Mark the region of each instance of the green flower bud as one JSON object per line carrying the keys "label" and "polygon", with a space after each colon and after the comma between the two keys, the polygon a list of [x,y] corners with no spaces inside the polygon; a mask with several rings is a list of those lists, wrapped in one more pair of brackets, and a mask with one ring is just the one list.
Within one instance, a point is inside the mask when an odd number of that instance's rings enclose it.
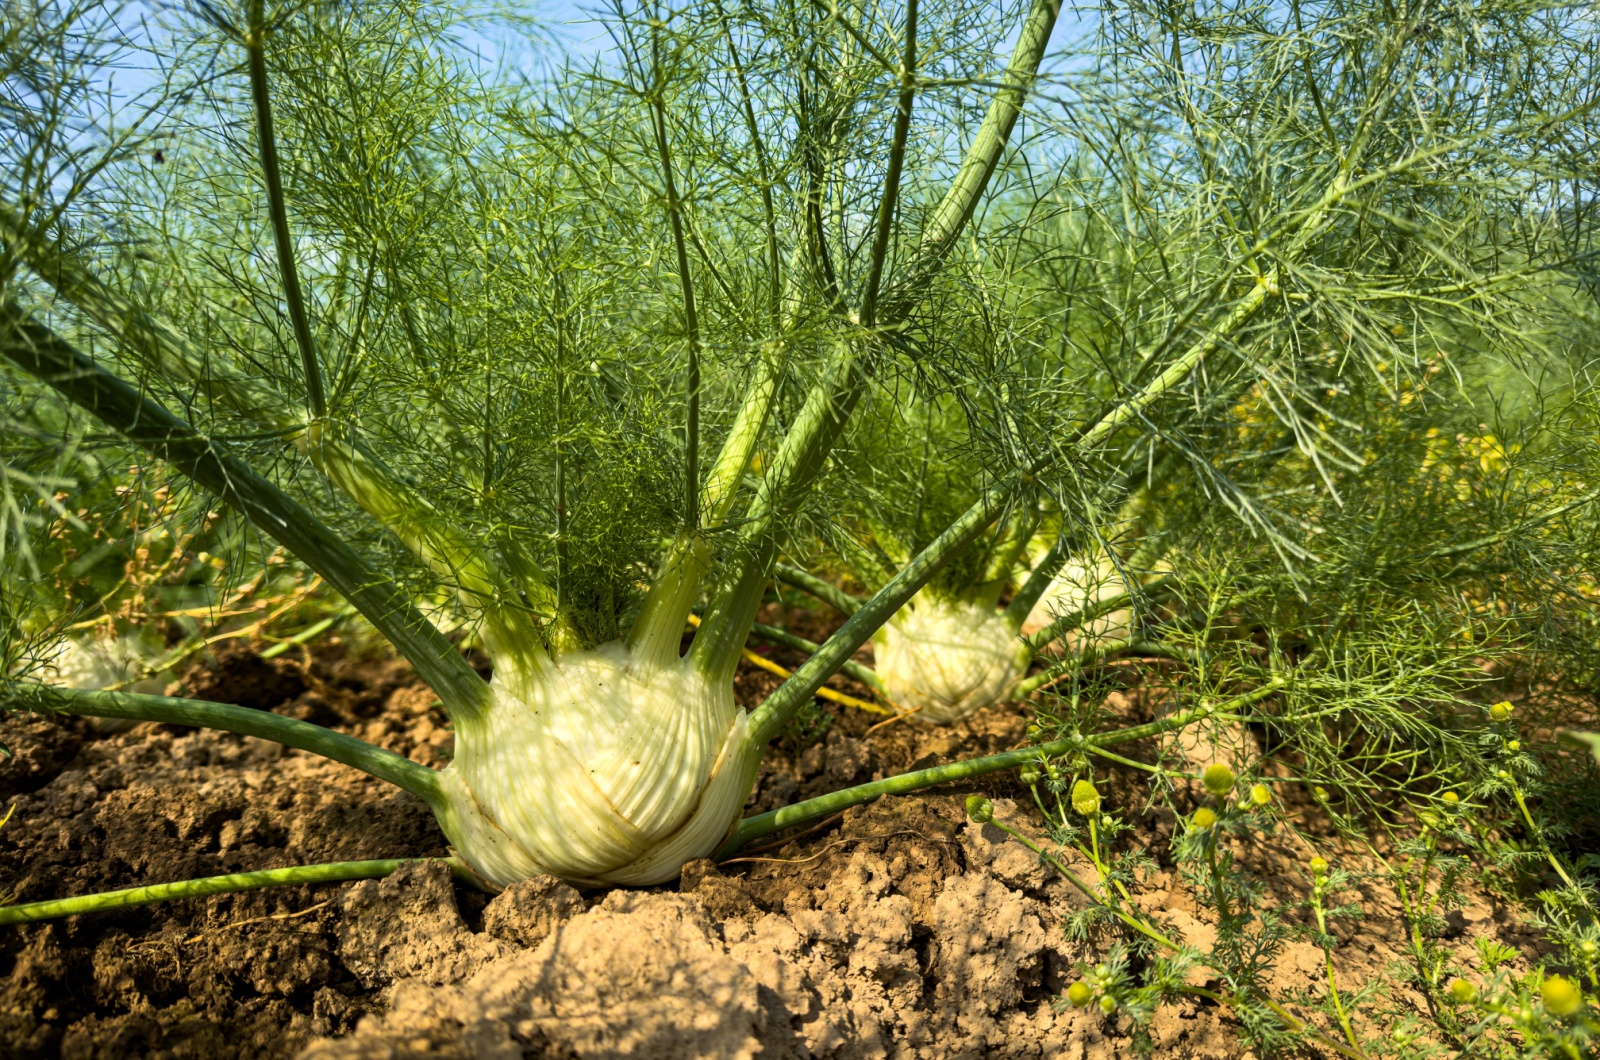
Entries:
{"label": "green flower bud", "polygon": [[1329,868],[1329,866],[1325,859],[1320,856],[1314,856],[1310,859],[1309,866],[1314,876],[1319,879],[1326,876]]}
{"label": "green flower bud", "polygon": [[1510,701],[1501,701],[1489,707],[1489,715],[1492,722],[1499,723],[1507,722],[1512,716],[1514,708]]}
{"label": "green flower bud", "polygon": [[1203,775],[1203,783],[1208,792],[1218,798],[1224,797],[1233,789],[1235,782],[1235,776],[1233,772],[1226,764],[1217,763],[1207,768]]}
{"label": "green flower bud", "polygon": [[1087,1007],[1093,999],[1093,991],[1087,982],[1080,980],[1070,985],[1066,992],[1067,999],[1074,1007],[1081,1008]]}
{"label": "green flower bud", "polygon": [[1194,813],[1191,819],[1192,826],[1198,830],[1208,830],[1217,823],[1217,816],[1214,811],[1206,807],[1202,807]]}
{"label": "green flower bud", "polygon": [[974,822],[985,825],[993,820],[993,805],[989,800],[980,795],[975,794],[968,797],[966,804],[967,813]]}
{"label": "green flower bud", "polygon": [[1507,769],[1501,769],[1497,771],[1496,775],[1499,779],[1506,780],[1510,780],[1512,775]]}
{"label": "green flower bud", "polygon": [[1250,790],[1250,801],[1255,805],[1259,807],[1267,806],[1271,802],[1272,796],[1270,790],[1266,785],[1258,783],[1252,786]]}
{"label": "green flower bud", "polygon": [[1085,817],[1096,814],[1099,810],[1101,805],[1101,796],[1093,784],[1087,780],[1079,780],[1073,786],[1071,793],[1071,804],[1074,810]]}
{"label": "green flower bud", "polygon": [[1591,939],[1585,939],[1579,945],[1579,950],[1584,956],[1592,959],[1598,954],[1600,954],[1600,945]]}
{"label": "green flower bud", "polygon": [[1112,997],[1108,995],[1100,997],[1099,1006],[1103,1013],[1110,1015],[1114,1013],[1117,1009],[1117,1001]]}
{"label": "green flower bud", "polygon": [[1026,785],[1032,787],[1038,784],[1042,777],[1040,770],[1035,767],[1030,765],[1022,768],[1019,773],[1020,780]]}
{"label": "green flower bud", "polygon": [[1410,1043],[1411,1038],[1407,1033],[1400,1029],[1396,1029],[1391,1034],[1391,1039],[1397,1046],[1403,1046]]}
{"label": "green flower bud", "polygon": [[1553,976],[1543,982],[1540,992],[1546,1011],[1558,1017],[1565,1018],[1576,1014],[1583,1006],[1583,997],[1578,987],[1570,980],[1561,976]]}
{"label": "green flower bud", "polygon": [[1037,724],[1031,724],[1027,726],[1026,733],[1027,737],[1031,740],[1036,740],[1043,734],[1043,729]]}
{"label": "green flower bud", "polygon": [[1316,801],[1326,803],[1329,799],[1329,793],[1325,788],[1319,785],[1314,787],[1312,793]]}
{"label": "green flower bud", "polygon": [[1478,998],[1478,990],[1473,984],[1464,979],[1456,978],[1450,982],[1448,989],[1451,996],[1458,1004],[1470,1004]]}

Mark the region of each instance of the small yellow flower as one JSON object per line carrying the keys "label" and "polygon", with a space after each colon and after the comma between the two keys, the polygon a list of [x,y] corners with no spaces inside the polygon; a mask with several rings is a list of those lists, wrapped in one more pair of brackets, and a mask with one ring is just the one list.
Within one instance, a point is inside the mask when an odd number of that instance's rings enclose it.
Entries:
{"label": "small yellow flower", "polygon": [[1091,816],[1098,812],[1101,804],[1101,797],[1093,783],[1087,780],[1079,780],[1074,784],[1071,794],[1071,803],[1075,811],[1084,816]]}
{"label": "small yellow flower", "polygon": [[1514,706],[1508,701],[1501,701],[1489,707],[1489,714],[1491,721],[1498,723],[1504,723],[1512,717]]}
{"label": "small yellow flower", "polygon": [[1113,1014],[1117,1008],[1117,1002],[1110,995],[1100,997],[1099,1006],[1104,1014],[1108,1015]]}
{"label": "small yellow flower", "polygon": [[1193,827],[1199,830],[1208,830],[1217,823],[1217,815],[1210,808],[1202,807],[1195,812],[1191,820]]}
{"label": "small yellow flower", "polygon": [[1208,792],[1218,798],[1224,797],[1233,789],[1235,782],[1235,774],[1226,764],[1217,763],[1207,768],[1203,775],[1203,783]]}
{"label": "small yellow flower", "polygon": [[1470,1004],[1478,998],[1478,990],[1473,984],[1464,979],[1456,978],[1449,985],[1449,993],[1456,1002],[1462,1004]]}
{"label": "small yellow flower", "polygon": [[1326,788],[1319,785],[1313,788],[1313,795],[1316,801],[1326,803],[1329,799],[1329,794]]}
{"label": "small yellow flower", "polygon": [[1561,976],[1552,976],[1541,985],[1541,995],[1546,1011],[1558,1017],[1569,1017],[1577,1013],[1583,1006],[1583,997],[1578,987],[1570,980]]}
{"label": "small yellow flower", "polygon": [[1459,803],[1459,796],[1454,791],[1447,791],[1442,794],[1441,798],[1448,808],[1455,808]]}
{"label": "small yellow flower", "polygon": [[1516,740],[1512,740],[1507,743],[1507,750],[1513,753],[1520,751],[1520,741]]}
{"label": "small yellow flower", "polygon": [[1257,806],[1267,806],[1271,801],[1271,793],[1266,785],[1257,783],[1250,789],[1250,799],[1253,804]]}
{"label": "small yellow flower", "polygon": [[1082,1008],[1088,1006],[1093,998],[1093,990],[1086,981],[1079,980],[1068,987],[1066,994],[1068,1001],[1075,1007]]}
{"label": "small yellow flower", "polygon": [[1309,866],[1314,876],[1318,878],[1326,876],[1329,866],[1325,859],[1320,856],[1315,856],[1310,859]]}

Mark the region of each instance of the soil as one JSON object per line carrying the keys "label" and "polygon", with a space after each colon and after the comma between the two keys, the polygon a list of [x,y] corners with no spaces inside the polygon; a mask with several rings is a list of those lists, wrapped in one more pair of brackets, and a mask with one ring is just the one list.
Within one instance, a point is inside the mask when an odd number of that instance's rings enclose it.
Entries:
{"label": "soil", "polygon": [[[999,829],[968,822],[962,803],[973,789],[994,797],[997,817],[1034,836],[1041,820],[1011,773],[968,786],[882,800],[723,864],[691,862],[676,886],[582,894],[551,878],[526,881],[493,898],[459,884],[436,862],[408,866],[384,881],[284,888],[160,904],[0,931],[0,1056],[26,1058],[750,1057],[1113,1057],[1132,1050],[1127,1018],[1057,1007],[1079,964],[1101,960],[1110,938],[1073,942],[1060,927],[1084,898]],[[0,723],[0,798],[16,812],[0,832],[0,891],[21,902],[215,874],[333,860],[448,853],[423,803],[351,769],[251,738],[156,724],[108,733],[81,719],[11,717]],[[355,654],[335,641],[267,663],[240,645],[184,675],[182,694],[274,711],[339,729],[437,767],[447,762],[452,736],[434,697],[402,661]],[[782,743],[763,767],[750,812],[912,768],[1022,745],[1027,715],[1016,705],[990,709],[955,727],[933,728],[828,705],[826,731]],[[1380,878],[1366,878],[1359,891],[1365,919],[1339,929],[1338,978],[1346,988],[1384,976],[1404,938],[1394,894]],[[1148,813],[1127,841],[1147,846],[1157,865],[1135,888],[1135,900],[1204,949],[1215,929],[1169,861],[1170,814]],[[1151,1030],[1161,1053],[1193,1058],[1246,1055],[1229,1010],[1193,1002],[1163,1008]],[[1537,936],[1474,880],[1446,932],[1463,952],[1486,933],[1536,959]],[[1306,849],[1284,838],[1235,845],[1235,856],[1283,901],[1304,898]],[[1271,989],[1283,1001],[1324,991],[1321,949],[1293,941],[1278,959]],[[1142,777],[1114,771],[1102,789],[1108,806],[1143,806]],[[779,679],[748,665],[737,678],[742,702],[756,703]],[[1112,697],[1127,722],[1146,720],[1152,706],[1136,688]],[[781,616],[806,636],[826,635],[804,611]],[[1309,801],[1293,807],[1304,830],[1324,835]],[[1415,1008],[1422,1001],[1396,988],[1394,1003]],[[1134,746],[1123,753],[1146,759],[1154,748]],[[797,657],[762,649],[787,666]]]}

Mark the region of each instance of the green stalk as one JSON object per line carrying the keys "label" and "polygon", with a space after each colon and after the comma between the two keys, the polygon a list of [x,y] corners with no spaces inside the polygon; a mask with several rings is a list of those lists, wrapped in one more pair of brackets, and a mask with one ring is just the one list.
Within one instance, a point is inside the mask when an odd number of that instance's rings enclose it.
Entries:
{"label": "green stalk", "polygon": [[[821,645],[783,630],[757,622],[752,624],[752,636],[757,639],[787,647],[811,655],[820,650]],[[881,679],[874,670],[851,660],[842,664],[839,671],[886,697],[888,692]]]}
{"label": "green stalk", "polygon": [[[698,596],[702,579],[710,568],[709,553],[702,534],[679,535],[663,561],[656,578],[627,637],[626,643],[641,675],[667,666],[677,661],[685,624]],[[698,647],[701,639],[697,634],[693,644]]]}
{"label": "green stalk", "polygon": [[917,0],[907,0],[904,57],[899,70],[900,89],[887,169],[878,213],[876,229],[859,317],[862,326],[869,329],[874,326],[881,282],[886,262],[901,182],[902,170],[915,91]]}
{"label": "green stalk", "polygon": [[261,710],[220,703],[162,696],[59,687],[26,682],[6,681],[0,688],[2,697],[26,708],[83,716],[114,718],[194,726],[251,736],[309,752],[349,766],[408,791],[432,805],[441,797],[437,772],[396,753],[324,727]]}
{"label": "green stalk", "polygon": [[650,103],[653,130],[667,198],[667,211],[674,242],[677,269],[683,301],[684,320],[688,349],[685,439],[686,456],[685,533],[692,534],[700,529],[699,445],[700,343],[694,291],[685,241],[681,203],[678,197],[667,133],[666,118],[660,80],[659,27],[653,24],[651,39],[655,83],[652,87]]}
{"label": "green stalk", "polygon": [[33,321],[13,302],[0,307],[0,353],[118,431],[243,512],[256,524],[320,574],[355,607],[407,658],[455,716],[473,717],[487,705],[487,685],[436,628],[421,615],[399,585],[370,566],[359,554],[294,500],[219,443],[203,435],[155,401],[90,360],[48,328]]}
{"label": "green stalk", "polygon": [[728,859],[749,842],[784,829],[821,818],[887,794],[902,794],[1021,766],[1074,751],[1119,745],[1183,728],[1216,714],[1227,714],[1270,695],[1289,684],[1287,677],[1272,677],[1259,688],[1220,703],[1206,704],[1156,721],[1085,738],[1077,736],[961,762],[950,763],[847,788],[740,821],[714,857]]}
{"label": "green stalk", "polygon": [[336,613],[316,622],[297,633],[282,640],[260,652],[260,659],[269,660],[284,654],[293,647],[305,644],[325,632],[337,623],[354,612],[354,608],[346,607]]}
{"label": "green stalk", "polygon": [[854,614],[862,605],[862,600],[841,590],[825,580],[796,567],[780,563],[773,565],[773,574],[776,579],[806,592],[829,605],[847,617]]}
{"label": "green stalk", "polygon": [[[1028,14],[997,91],[949,189],[937,207],[922,236],[917,259],[907,273],[907,292],[924,284],[940,266],[973,215],[1001,157],[1043,57],[1060,10],[1060,0],[1035,0]],[[898,320],[900,307],[888,318]]]}
{"label": "green stalk", "polygon": [[769,161],[754,110],[745,70],[725,14],[720,11],[724,33],[740,93],[743,113],[757,158],[761,185],[767,252],[771,274],[768,281],[769,311],[772,323],[776,325],[780,318],[782,276],[775,210]]}
{"label": "green stalk", "polygon": [[1013,631],[1019,630],[1035,606],[1047,590],[1067,558],[1070,550],[1076,543],[1076,538],[1070,539],[1065,535],[1058,537],[1046,555],[1033,569],[1024,583],[1008,605],[1004,613],[1004,620]]}
{"label": "green stalk", "polygon": [[267,195],[269,212],[285,300],[305,379],[309,408],[313,418],[322,419],[328,414],[322,377],[296,266],[293,242],[288,223],[271,109],[265,53],[266,31],[263,0],[251,0],[248,10],[249,29],[243,39],[247,54],[252,100],[257,121],[258,149]]}
{"label": "green stalk", "polygon": [[465,870],[456,859],[407,858],[341,862],[255,871],[138,887],[98,894],[0,907],[0,925],[31,923],[67,916],[109,911],[170,900],[240,892],[268,887],[335,882],[381,878],[392,874],[404,865],[440,860],[461,876]]}
{"label": "green stalk", "polygon": [[[563,437],[566,425],[565,399],[566,377],[564,322],[559,314],[556,321],[556,428],[553,448],[554,458],[557,535],[555,544],[556,556],[556,605],[558,621],[564,623],[566,607],[571,598],[566,475],[566,471]],[[558,297],[564,293],[564,284],[558,275],[556,282]]]}
{"label": "green stalk", "polygon": [[740,532],[738,574],[730,587],[714,602],[691,648],[698,666],[714,683],[731,678],[767,584],[767,574],[777,549],[776,525],[794,506],[820,469],[866,385],[861,340],[841,339],[821,382],[812,390],[783,443],[769,473],[761,482]]}

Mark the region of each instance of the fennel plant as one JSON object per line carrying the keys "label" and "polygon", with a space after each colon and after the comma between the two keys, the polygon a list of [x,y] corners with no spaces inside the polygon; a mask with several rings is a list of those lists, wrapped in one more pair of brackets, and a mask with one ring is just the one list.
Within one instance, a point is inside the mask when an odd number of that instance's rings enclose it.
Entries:
{"label": "fennel plant", "polygon": [[[1043,0],[1012,12],[1016,40],[997,84],[974,99],[967,79],[990,69],[986,40],[948,31],[964,8],[860,24],[852,12],[616,12],[619,66],[568,72],[549,90],[509,90],[437,55],[456,22],[452,12],[200,7],[166,27],[179,58],[133,122],[79,108],[111,54],[134,48],[109,7],[37,12],[29,44],[54,58],[46,103],[72,116],[70,132],[42,118],[8,145],[17,163],[3,218],[8,278],[3,345],[8,360],[211,493],[326,579],[408,659],[439,695],[457,730],[455,761],[437,773],[337,733],[222,705],[9,682],[12,702],[38,708],[205,725],[264,736],[361,767],[424,798],[457,851],[460,871],[491,887],[541,872],[587,882],[659,883],[721,843],[744,802],[763,748],[837,665],[989,519],[980,505],[754,713],[735,707],[731,679],[784,526],[890,348],[883,337],[920,309],[971,228],[1043,56],[1058,10]],[[472,612],[495,671],[485,682],[418,610],[408,581],[426,571]],[[953,165],[940,165],[911,132],[915,109],[978,122]],[[357,549],[380,527],[415,565],[377,561]],[[48,109],[23,91],[32,56],[9,52],[16,108]],[[704,617],[687,653],[679,653],[685,622],[704,596]],[[143,164],[154,143],[180,163]],[[761,292],[747,315],[739,283]],[[128,240],[133,254],[98,252]]]}

